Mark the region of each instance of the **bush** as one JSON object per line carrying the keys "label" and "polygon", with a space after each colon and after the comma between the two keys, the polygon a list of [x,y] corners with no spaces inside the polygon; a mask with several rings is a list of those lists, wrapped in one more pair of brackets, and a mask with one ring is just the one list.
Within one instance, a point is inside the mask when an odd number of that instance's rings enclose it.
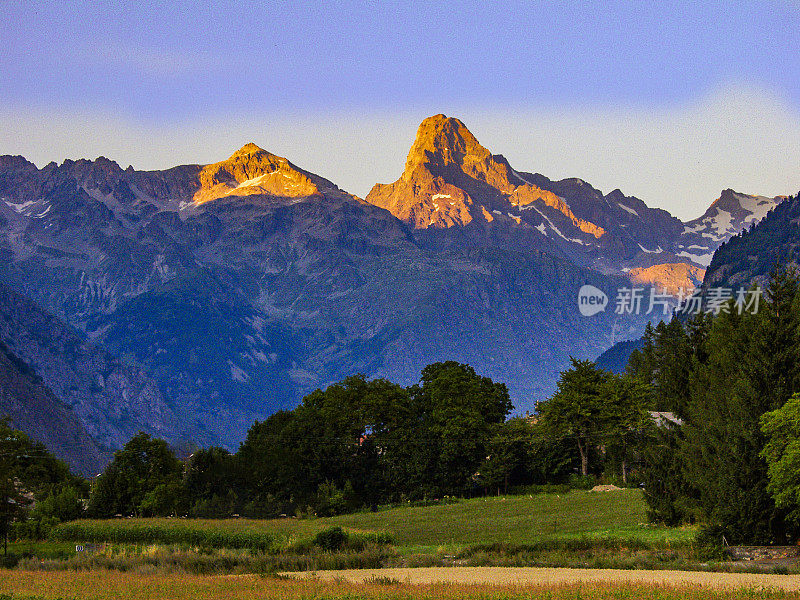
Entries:
{"label": "bush", "polygon": [[314,544],[327,551],[339,551],[347,544],[349,536],[340,526],[334,526],[325,529],[317,533],[314,539]]}
{"label": "bush", "polygon": [[516,487],[512,489],[512,495],[527,495],[550,494],[559,494],[559,495],[568,493],[571,489],[570,484],[536,484]]}
{"label": "bush", "polygon": [[53,528],[57,526],[60,522],[54,517],[39,517],[33,516],[29,520],[14,522],[10,527],[9,536],[11,539],[22,540],[39,540],[46,539],[49,535]]}
{"label": "bush", "polygon": [[592,475],[583,476],[579,474],[572,474],[569,479],[568,484],[571,489],[588,490],[597,485],[597,479]]}
{"label": "bush", "polygon": [[227,518],[235,513],[236,497],[232,492],[225,496],[214,494],[212,497],[199,500],[193,505],[190,511],[190,516],[198,518],[215,519]]}
{"label": "bush", "polygon": [[0,556],[0,568],[10,569],[15,568],[18,564],[20,560],[20,556],[12,553]]}
{"label": "bush", "polygon": [[83,512],[83,506],[80,500],[78,491],[74,487],[68,486],[62,489],[59,493],[55,494],[52,493],[43,500],[37,503],[36,507],[32,512],[32,516],[40,518],[47,517],[52,517],[62,522],[71,521],[80,518]]}

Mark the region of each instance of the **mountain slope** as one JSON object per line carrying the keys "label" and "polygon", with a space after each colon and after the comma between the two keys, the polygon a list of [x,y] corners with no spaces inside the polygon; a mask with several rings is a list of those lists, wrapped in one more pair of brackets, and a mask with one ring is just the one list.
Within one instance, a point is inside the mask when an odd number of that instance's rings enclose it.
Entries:
{"label": "mountain slope", "polygon": [[12,426],[25,432],[33,439],[44,443],[48,450],[69,464],[72,468],[85,475],[94,475],[102,466],[104,458],[94,439],[90,436],[72,410],[61,402],[43,383],[42,379],[27,365],[16,356],[4,343],[0,340],[0,414],[10,416]]}
{"label": "mountain slope", "polygon": [[770,210],[786,199],[785,195],[772,198],[742,194],[727,189],[722,192],[720,197],[713,203],[701,217],[686,223],[678,245],[680,251],[677,255],[686,257],[697,263],[708,266],[715,251],[722,244],[735,235],[751,227],[765,217]]}
{"label": "mountain slope", "polygon": [[[0,265],[2,278],[80,330],[95,345],[125,360],[101,370],[139,369],[153,378],[164,398],[140,402],[141,393],[125,405],[81,383],[79,398],[71,398],[67,364],[47,355],[45,340],[18,340],[15,348],[29,363],[42,366],[42,375],[109,446],[119,445],[134,425],[175,440],[188,436],[203,444],[236,445],[253,421],[294,405],[304,393],[356,372],[412,383],[426,364],[447,358],[471,363],[488,375],[507,382],[521,411],[552,388],[559,369],[571,354],[589,357],[603,349],[612,328],[640,328],[642,319],[619,319],[609,312],[586,322],[576,309],[577,289],[589,282],[611,294],[626,281],[578,267],[542,236],[541,248],[517,236],[510,218],[474,243],[444,243],[416,238],[412,229],[385,210],[342,191],[328,181],[250,144],[223,161],[206,167],[189,165],[160,172],[123,170],[109,160],[66,162],[39,170],[23,159],[0,159],[0,250],[6,259]],[[6,318],[7,331],[26,316],[14,313]],[[71,378],[89,382],[88,371],[77,369]],[[461,228],[451,228],[456,240]]]}
{"label": "mountain slope", "polygon": [[175,436],[177,419],[173,410],[164,399],[156,383],[135,367],[129,366],[87,343],[81,335],[41,309],[29,299],[0,284],[0,338],[11,352],[33,370],[48,389],[48,394],[55,396],[78,416],[83,427],[98,441],[101,448],[105,450],[117,448],[140,430],[159,435]]}
{"label": "mountain slope", "polygon": [[777,205],[759,222],[753,224],[750,229],[733,237],[719,248],[714,255],[707,270],[703,283],[704,287],[714,287],[719,286],[737,288],[741,286],[747,287],[754,282],[764,285],[767,281],[771,270],[779,263],[800,264],[800,193]]}
{"label": "mountain slope", "polygon": [[[325,179],[250,143],[212,165],[185,165],[162,171],[124,170],[108,159],[68,161],[39,168],[20,157],[0,157],[0,277],[14,293],[25,295],[74,329],[53,325],[10,291],[0,328],[13,352],[37,370],[54,394],[72,406],[90,432],[112,449],[140,428],[171,440],[236,446],[254,420],[291,406],[311,390],[357,372],[412,384],[427,363],[451,359],[470,363],[480,372],[507,383],[519,411],[551,392],[570,355],[592,359],[619,337],[636,337],[648,316],[613,313],[616,290],[632,285],[695,285],[702,267],[677,254],[686,224],[617,190],[605,195],[580,179],[552,181],[541,175],[515,171],[504,158],[485,149],[460,121],[439,115],[423,121],[401,177],[395,184],[376,185],[364,202]],[[578,312],[577,291],[587,283],[602,289],[611,300],[607,310],[587,319]]]}

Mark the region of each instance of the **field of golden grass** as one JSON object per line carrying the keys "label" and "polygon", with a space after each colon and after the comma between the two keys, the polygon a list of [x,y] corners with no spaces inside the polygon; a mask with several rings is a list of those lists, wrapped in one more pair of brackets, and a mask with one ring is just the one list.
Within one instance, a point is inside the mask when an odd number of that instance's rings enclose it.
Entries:
{"label": "field of golden grass", "polygon": [[271,599],[294,600],[451,600],[612,600],[642,599],[667,600],[731,600],[740,598],[757,599],[783,598],[788,600],[800,599],[800,593],[776,589],[758,589],[747,583],[737,589],[724,589],[683,584],[608,582],[557,582],[551,579],[549,584],[510,585],[466,584],[418,584],[398,583],[381,570],[381,577],[364,583],[312,580],[302,581],[253,576],[205,576],[110,572],[36,572],[15,570],[0,572],[0,598],[24,599],[32,596],[49,600],[79,598],[89,600],[254,600]]}

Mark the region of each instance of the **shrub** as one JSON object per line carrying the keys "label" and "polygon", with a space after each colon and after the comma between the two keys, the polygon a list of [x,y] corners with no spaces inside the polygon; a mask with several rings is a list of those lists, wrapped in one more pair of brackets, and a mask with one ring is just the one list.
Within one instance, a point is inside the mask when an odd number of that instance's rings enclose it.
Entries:
{"label": "shrub", "polygon": [[334,526],[325,529],[317,533],[314,539],[314,544],[327,551],[337,551],[342,549],[347,544],[349,536],[340,526]]}
{"label": "shrub", "polygon": [[571,489],[589,490],[597,484],[597,479],[592,475],[583,476],[579,474],[571,474],[568,484]]}

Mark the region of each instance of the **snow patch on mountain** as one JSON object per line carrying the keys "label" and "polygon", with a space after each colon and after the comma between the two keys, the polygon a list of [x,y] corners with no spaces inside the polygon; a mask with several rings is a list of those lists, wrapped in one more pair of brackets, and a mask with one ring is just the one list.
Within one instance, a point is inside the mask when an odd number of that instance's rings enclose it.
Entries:
{"label": "snow patch on mountain", "polygon": [[721,236],[727,233],[731,227],[733,218],[731,213],[721,209],[717,209],[717,214],[713,221],[714,225],[713,225],[716,230],[718,235]]}
{"label": "snow patch on mountain", "polygon": [[535,207],[533,207],[547,222],[552,230],[560,237],[564,240],[583,245],[589,245],[585,241],[575,238],[571,238],[564,235],[552,222],[542,211]]}
{"label": "snow patch on mountain", "polygon": [[653,254],[658,254],[663,252],[663,250],[660,245],[658,246],[656,250],[650,250],[646,248],[639,243],[638,244],[639,247],[643,252]]}
{"label": "snow patch on mountain", "polygon": [[699,264],[706,267],[709,266],[714,253],[712,252],[704,254],[695,254],[685,251],[681,251],[676,254],[677,256],[686,257]]}

